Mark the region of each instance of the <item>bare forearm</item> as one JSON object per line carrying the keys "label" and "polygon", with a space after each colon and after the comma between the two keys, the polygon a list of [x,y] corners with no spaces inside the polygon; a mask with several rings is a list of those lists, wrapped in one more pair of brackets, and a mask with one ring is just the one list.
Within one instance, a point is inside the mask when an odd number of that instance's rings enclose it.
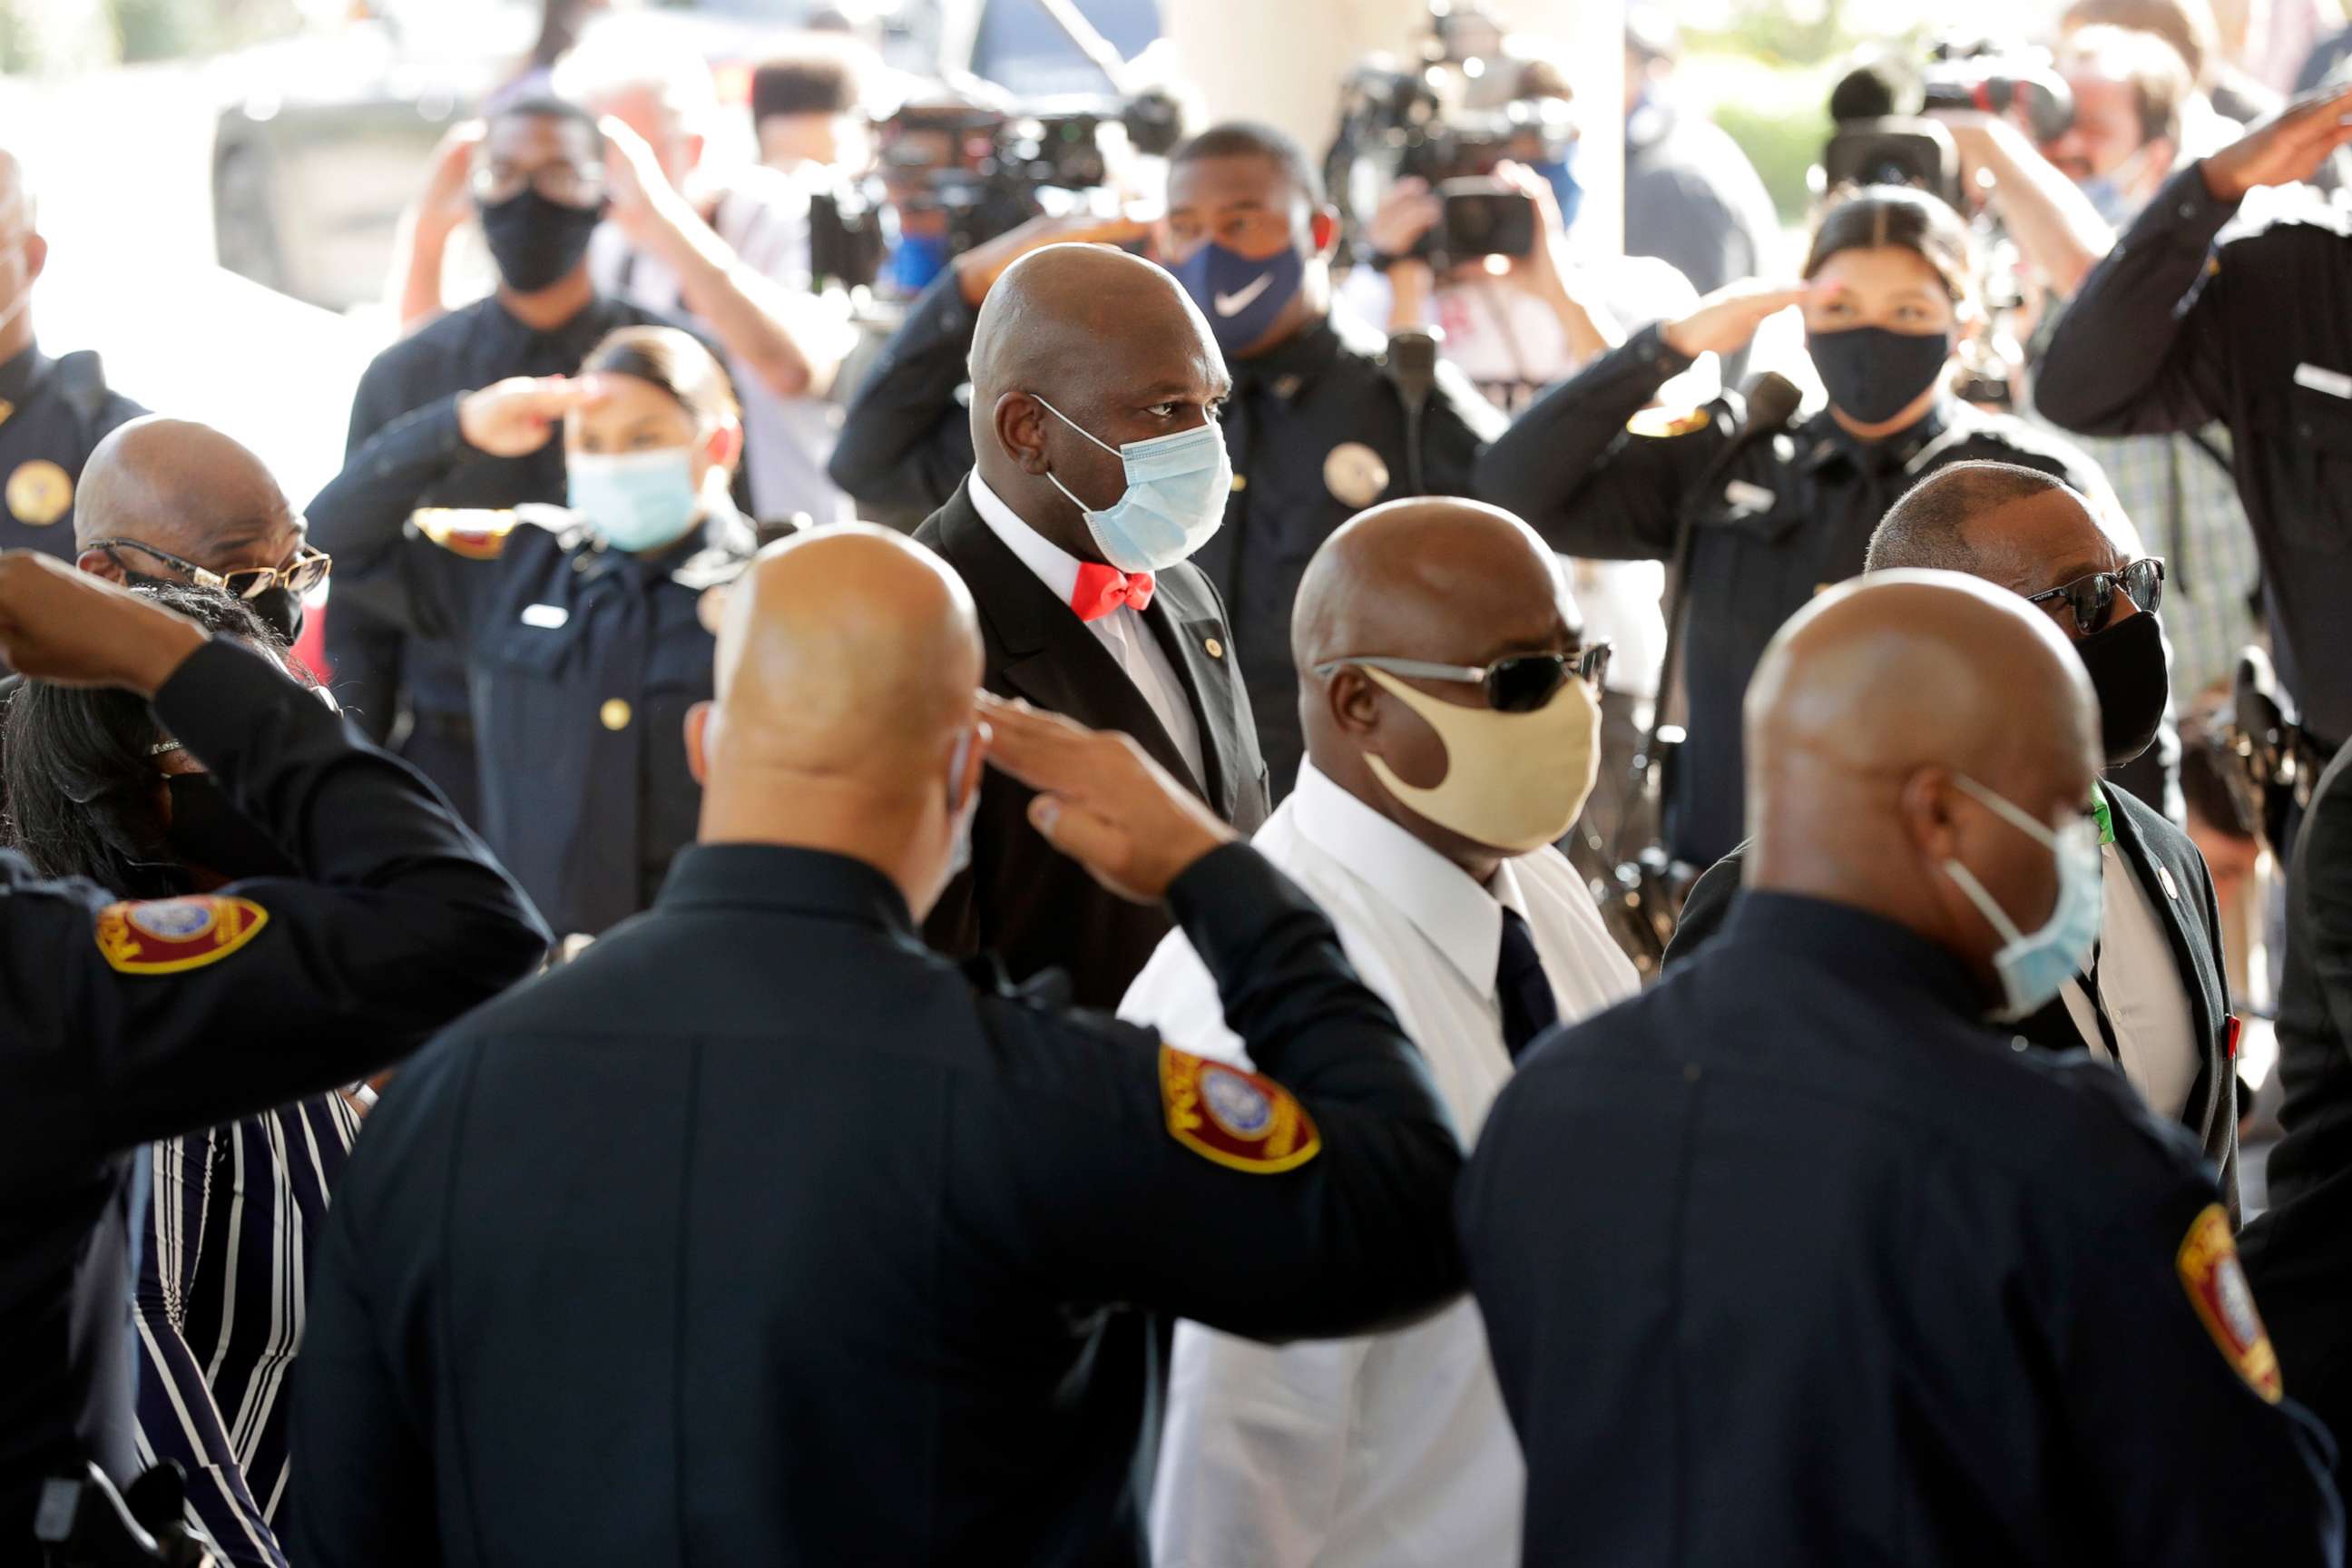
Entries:
{"label": "bare forearm", "polygon": [[403,259],[397,269],[395,303],[400,329],[405,334],[445,313],[442,281],[449,230],[411,214],[403,218],[400,243],[395,254]]}
{"label": "bare forearm", "polygon": [[2001,122],[1988,140],[1982,155],[1994,181],[1992,199],[2028,262],[2042,275],[2057,296],[2072,297],[2088,273],[2113,246],[2114,234],[2079,187],[2030,147],[2014,129]]}
{"label": "bare forearm", "polygon": [[744,265],[719,236],[691,212],[679,212],[659,223],[651,247],[679,277],[682,300],[688,311],[709,326],[731,356],[749,366],[775,395],[791,397],[823,392],[836,366],[812,354],[792,327],[796,304],[785,290]]}

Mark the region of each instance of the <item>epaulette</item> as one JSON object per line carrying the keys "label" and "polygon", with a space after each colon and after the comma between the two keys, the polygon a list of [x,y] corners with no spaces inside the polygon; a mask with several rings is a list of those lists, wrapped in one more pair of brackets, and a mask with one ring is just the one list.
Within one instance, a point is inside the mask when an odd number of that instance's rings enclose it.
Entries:
{"label": "epaulette", "polygon": [[58,356],[51,371],[58,394],[83,421],[94,421],[102,415],[110,394],[100,356],[95,351],[82,350]]}

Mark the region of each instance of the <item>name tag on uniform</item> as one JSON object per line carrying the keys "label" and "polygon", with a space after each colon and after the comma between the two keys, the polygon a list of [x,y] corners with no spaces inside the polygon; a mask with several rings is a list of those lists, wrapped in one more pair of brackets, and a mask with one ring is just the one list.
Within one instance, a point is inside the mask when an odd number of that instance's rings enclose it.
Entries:
{"label": "name tag on uniform", "polygon": [[565,606],[544,603],[527,605],[520,614],[521,624],[538,628],[553,629],[562,627],[568,622],[569,611]]}
{"label": "name tag on uniform", "polygon": [[2307,363],[2298,364],[2294,373],[2293,379],[2295,384],[2342,399],[2352,400],[2352,375],[2331,370]]}
{"label": "name tag on uniform", "polygon": [[1776,503],[1777,497],[1773,491],[1748,481],[1732,479],[1725,488],[1724,500],[1735,513],[1742,515],[1768,510]]}

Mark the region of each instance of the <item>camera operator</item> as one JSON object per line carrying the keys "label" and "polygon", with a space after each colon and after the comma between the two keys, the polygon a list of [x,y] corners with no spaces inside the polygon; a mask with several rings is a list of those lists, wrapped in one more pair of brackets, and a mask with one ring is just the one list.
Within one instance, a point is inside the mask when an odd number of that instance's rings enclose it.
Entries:
{"label": "camera operator", "polygon": [[[1969,458],[2014,463],[2053,474],[2096,498],[2109,497],[2103,478],[2080,453],[2011,417],[1983,413],[1952,395],[1946,384],[1962,339],[1982,328],[1972,248],[1959,216],[1934,196],[1910,187],[1870,186],[1834,200],[1817,225],[1800,288],[1742,283],[1711,294],[1685,316],[1646,327],[1530,406],[1479,462],[1479,495],[1525,517],[1557,548],[1580,555],[1672,560],[1688,529],[1686,655],[1689,729],[1668,783],[1666,844],[1675,860],[1711,864],[1742,837],[1740,700],[1769,637],[1822,585],[1859,573],[1869,535],[1895,497],[1936,468]],[[1734,398],[1666,420],[1643,412],[1664,384],[1702,354],[1744,349],[1767,318],[1801,304],[1810,351],[1829,402],[1782,435],[1728,454],[1740,412]]]}
{"label": "camera operator", "polygon": [[[2193,77],[2168,41],[2155,34],[2102,26],[2076,31],[2058,65],[2074,100],[2072,123],[2039,149],[2010,121],[1984,114],[1942,113],[1967,171],[1988,189],[1990,206],[2017,243],[2021,258],[2062,309],[2113,242],[2112,226],[2129,223],[2180,163]],[[2167,622],[2176,691],[2189,695],[2227,677],[2255,630],[2250,600],[2258,574],[2252,542],[2231,473],[2225,433],[2217,426],[2200,432],[2085,439],[2082,447],[2105,470],[2119,503],[2151,552],[2166,558],[2174,570]],[[2145,797],[2144,779],[2126,782]]]}
{"label": "camera operator", "polygon": [[1221,528],[1192,558],[1224,598],[1275,798],[1287,794],[1304,753],[1289,644],[1289,611],[1299,576],[1315,548],[1349,517],[1378,501],[1414,494],[1467,495],[1476,453],[1503,420],[1455,368],[1440,363],[1427,405],[1415,415],[1391,377],[1380,335],[1331,307],[1330,261],[1339,238],[1338,216],[1297,142],[1274,128],[1236,121],[1206,130],[1175,151],[1168,165],[1167,214],[1157,226],[1090,218],[1041,219],[965,253],[922,296],[854,398],[830,467],[834,479],[866,506],[906,509],[944,506],[973,466],[969,415],[961,399],[979,305],[997,278],[1023,254],[1058,240],[1133,244],[1148,237],[1206,320],[1235,381],[1222,419],[1234,474]]}
{"label": "camera operator", "polygon": [[2352,595],[2352,559],[2344,543],[2352,528],[2352,322],[2341,307],[2352,286],[2352,245],[2342,213],[2291,198],[2215,249],[2214,239],[2253,190],[2310,180],[2336,149],[2352,142],[2352,88],[2310,96],[2234,144],[2175,174],[2110,253],[2093,269],[2054,331],[2041,364],[2035,391],[2042,414],[2066,428],[2097,436],[2190,431],[2220,419],[2232,437],[2237,487],[2263,563],[2266,605],[2279,673],[2297,704],[2306,739],[2326,757],[2352,734],[2352,664],[2343,638],[2343,605]]}

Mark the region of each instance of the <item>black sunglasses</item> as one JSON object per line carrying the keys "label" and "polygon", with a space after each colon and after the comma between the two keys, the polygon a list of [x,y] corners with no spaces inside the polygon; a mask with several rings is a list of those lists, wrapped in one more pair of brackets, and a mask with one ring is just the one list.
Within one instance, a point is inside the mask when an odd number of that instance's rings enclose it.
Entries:
{"label": "black sunglasses", "polygon": [[1505,713],[1525,713],[1543,709],[1571,674],[1598,687],[1603,679],[1612,653],[1612,644],[1598,642],[1576,653],[1513,655],[1484,667],[1459,666],[1386,657],[1354,657],[1322,662],[1311,669],[1318,678],[1327,678],[1340,668],[1350,665],[1412,678],[1483,684],[1490,709]]}
{"label": "black sunglasses", "polygon": [[2166,566],[2161,557],[2147,557],[2133,562],[2117,571],[2096,573],[2027,598],[2029,603],[2039,605],[2053,600],[2063,600],[2071,608],[2075,627],[2082,636],[2090,636],[2105,628],[2111,618],[2116,593],[2119,588],[2141,612],[2153,614],[2160,607]]}
{"label": "black sunglasses", "polygon": [[249,600],[275,586],[282,586],[299,598],[328,579],[332,558],[325,552],[305,545],[286,567],[245,568],[219,574],[143,542],[119,537],[91,541],[89,548],[105,550],[110,554],[121,549],[133,549],[182,570],[194,585],[225,594],[240,600]]}

